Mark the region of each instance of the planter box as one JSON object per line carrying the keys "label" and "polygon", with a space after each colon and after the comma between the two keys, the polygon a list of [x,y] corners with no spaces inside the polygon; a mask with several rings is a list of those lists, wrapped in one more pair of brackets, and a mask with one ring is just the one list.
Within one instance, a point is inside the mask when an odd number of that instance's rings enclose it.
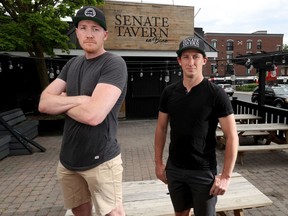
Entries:
{"label": "planter box", "polygon": [[0,160],[1,160],[6,157],[10,154],[9,143],[11,141],[11,137],[10,135],[6,135],[4,136],[0,136]]}

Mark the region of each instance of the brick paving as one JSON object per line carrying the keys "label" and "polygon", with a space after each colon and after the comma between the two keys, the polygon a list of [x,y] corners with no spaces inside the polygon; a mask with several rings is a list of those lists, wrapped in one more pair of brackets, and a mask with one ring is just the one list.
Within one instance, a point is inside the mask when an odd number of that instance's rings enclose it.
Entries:
{"label": "brick paving", "polygon": [[[56,178],[55,172],[58,160],[58,156],[62,138],[59,134],[38,136],[35,140],[48,150],[43,153],[38,152],[31,155],[11,156],[0,161],[0,216],[64,216],[67,211],[63,209],[62,202],[62,198]],[[273,205],[255,209],[244,210],[244,215],[249,216],[288,216],[288,151],[277,151],[275,152],[247,153],[244,157],[244,165],[237,164],[234,171],[240,173],[273,201]],[[156,125],[156,120],[140,120],[130,121],[122,120],[119,125],[118,139],[121,146],[124,170],[123,181],[147,180],[156,178],[154,171],[154,133]],[[217,153],[219,164],[221,168],[224,151],[219,149]],[[167,157],[167,147],[165,150],[165,157]],[[233,215],[231,211],[227,215]]]}

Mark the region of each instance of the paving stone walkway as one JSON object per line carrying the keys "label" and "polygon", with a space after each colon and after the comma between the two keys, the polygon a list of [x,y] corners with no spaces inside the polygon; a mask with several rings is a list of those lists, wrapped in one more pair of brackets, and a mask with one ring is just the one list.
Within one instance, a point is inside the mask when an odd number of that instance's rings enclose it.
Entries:
{"label": "paving stone walkway", "polygon": [[[59,134],[53,135],[40,136],[34,139],[48,150],[43,153],[35,153],[31,155],[13,156],[7,157],[0,161],[0,216],[64,216],[67,211],[63,209],[62,202],[62,198],[56,178],[55,174],[62,137]],[[244,165],[237,164],[234,171],[241,174],[265,194],[274,202],[272,206],[243,211],[245,216],[288,216],[288,152],[282,151],[275,152],[268,152],[246,153],[244,159]],[[156,125],[156,120],[122,120],[119,125],[118,139],[121,146],[124,169],[123,181],[130,181],[156,179],[154,171],[154,133]],[[219,149],[217,153],[220,168],[222,164],[224,151]],[[165,150],[165,157],[167,157],[167,147]],[[227,213],[232,216],[232,211]]]}

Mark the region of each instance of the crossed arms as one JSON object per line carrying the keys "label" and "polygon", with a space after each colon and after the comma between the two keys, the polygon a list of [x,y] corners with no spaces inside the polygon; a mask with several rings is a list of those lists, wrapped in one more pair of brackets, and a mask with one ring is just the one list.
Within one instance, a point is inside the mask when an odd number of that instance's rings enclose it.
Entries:
{"label": "crossed arms", "polygon": [[40,112],[48,114],[55,115],[64,113],[75,120],[81,123],[93,126],[100,124],[106,117],[113,107],[117,101],[121,94],[121,90],[117,87],[113,85],[109,84],[101,83],[97,84],[91,96],[82,95],[76,96],[67,96],[65,92],[66,88],[66,83],[64,80],[57,78],[42,92],[38,108]]}

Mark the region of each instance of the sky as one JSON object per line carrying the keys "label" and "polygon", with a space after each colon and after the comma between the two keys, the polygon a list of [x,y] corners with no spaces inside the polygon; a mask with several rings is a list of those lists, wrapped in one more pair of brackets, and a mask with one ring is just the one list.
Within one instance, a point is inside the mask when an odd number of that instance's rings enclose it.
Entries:
{"label": "sky", "polygon": [[227,0],[217,0],[219,1],[211,0],[114,0],[112,1],[146,3],[151,3],[188,6],[194,6],[194,27],[201,27],[205,33],[253,33],[253,32],[266,30],[268,34],[284,34],[283,43],[288,45],[288,7],[287,0],[260,0],[262,1],[248,0],[235,1]]}

